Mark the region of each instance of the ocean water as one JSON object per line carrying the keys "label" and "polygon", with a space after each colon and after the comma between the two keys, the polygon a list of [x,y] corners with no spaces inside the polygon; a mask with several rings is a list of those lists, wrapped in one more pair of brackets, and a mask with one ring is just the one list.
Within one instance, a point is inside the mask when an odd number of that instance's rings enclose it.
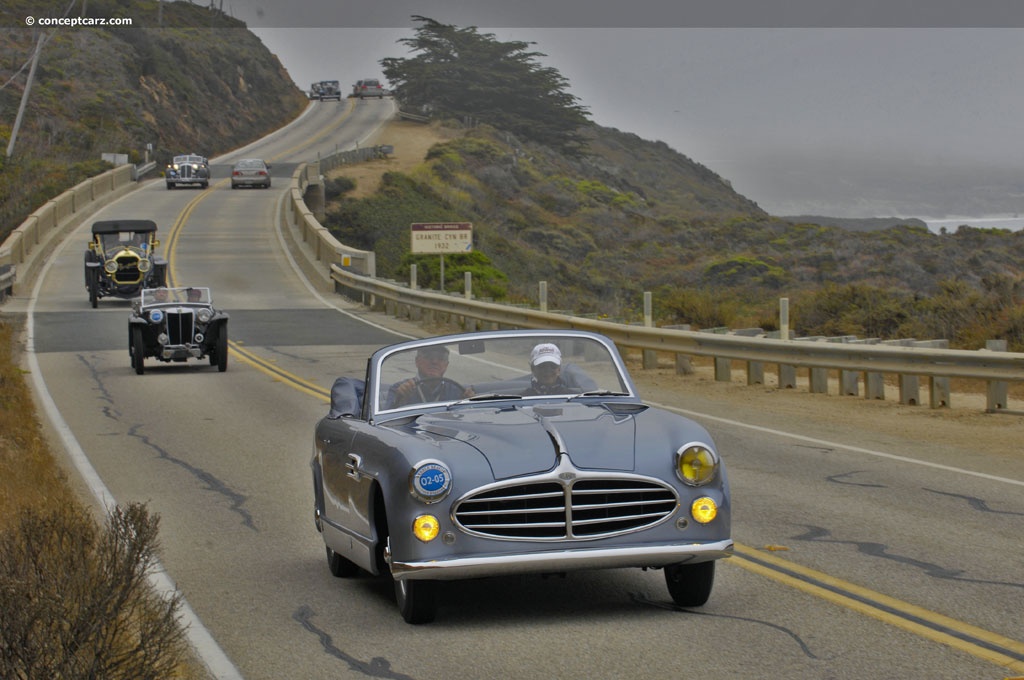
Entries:
{"label": "ocean water", "polygon": [[944,226],[947,232],[955,232],[960,225],[967,225],[981,229],[996,228],[1017,231],[1024,229],[1024,216],[1003,216],[938,218],[919,218],[925,221],[930,231],[941,234],[941,230]]}

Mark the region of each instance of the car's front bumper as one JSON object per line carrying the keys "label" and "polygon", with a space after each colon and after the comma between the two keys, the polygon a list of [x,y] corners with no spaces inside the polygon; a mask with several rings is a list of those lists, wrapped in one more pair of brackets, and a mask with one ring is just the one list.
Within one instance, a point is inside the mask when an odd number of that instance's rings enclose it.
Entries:
{"label": "car's front bumper", "polygon": [[391,561],[391,573],[396,580],[417,579],[450,580],[525,573],[555,573],[577,570],[638,567],[658,568],[674,564],[704,562],[728,557],[733,554],[733,540],[727,539],[708,543],[685,543],[644,547],[600,548],[569,550],[558,550],[521,554],[510,554],[469,557],[412,562]]}

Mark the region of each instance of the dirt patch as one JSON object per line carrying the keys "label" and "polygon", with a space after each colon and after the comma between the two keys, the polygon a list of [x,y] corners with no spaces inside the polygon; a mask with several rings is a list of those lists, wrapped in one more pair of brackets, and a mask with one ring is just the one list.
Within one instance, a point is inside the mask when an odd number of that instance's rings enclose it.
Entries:
{"label": "dirt patch", "polygon": [[361,199],[372,195],[379,187],[382,176],[387,172],[407,172],[424,161],[428,151],[432,146],[461,136],[463,131],[439,126],[435,123],[427,124],[405,120],[393,120],[383,127],[367,141],[372,145],[391,145],[395,152],[386,158],[341,167],[331,171],[327,176],[331,178],[346,177],[353,180],[356,185],[354,190],[345,195],[351,198]]}

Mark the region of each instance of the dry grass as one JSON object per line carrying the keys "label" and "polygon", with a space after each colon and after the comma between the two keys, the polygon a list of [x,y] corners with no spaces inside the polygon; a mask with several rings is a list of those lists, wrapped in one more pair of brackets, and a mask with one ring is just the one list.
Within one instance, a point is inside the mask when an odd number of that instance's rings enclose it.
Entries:
{"label": "dry grass", "polygon": [[98,526],[88,508],[77,497],[44,437],[18,356],[19,322],[0,316],[0,651],[0,678],[101,677],[112,680],[150,678],[191,680],[206,677],[198,662],[194,660],[177,620],[178,597],[164,599],[150,589],[146,576],[156,563],[158,518],[138,503],[110,513],[105,527]]}
{"label": "dry grass", "polygon": [[55,460],[42,433],[25,377],[16,359],[16,343],[21,329],[11,319],[0,319],[0,531],[8,528],[15,522],[20,511],[26,508],[41,508],[78,503],[62,469]]}

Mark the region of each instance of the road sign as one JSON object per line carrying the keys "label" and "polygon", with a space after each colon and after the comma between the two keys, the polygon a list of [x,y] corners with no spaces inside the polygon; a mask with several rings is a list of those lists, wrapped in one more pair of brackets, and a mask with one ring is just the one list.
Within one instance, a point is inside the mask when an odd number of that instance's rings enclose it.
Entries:
{"label": "road sign", "polygon": [[416,254],[452,254],[472,251],[472,223],[411,223],[411,253]]}

